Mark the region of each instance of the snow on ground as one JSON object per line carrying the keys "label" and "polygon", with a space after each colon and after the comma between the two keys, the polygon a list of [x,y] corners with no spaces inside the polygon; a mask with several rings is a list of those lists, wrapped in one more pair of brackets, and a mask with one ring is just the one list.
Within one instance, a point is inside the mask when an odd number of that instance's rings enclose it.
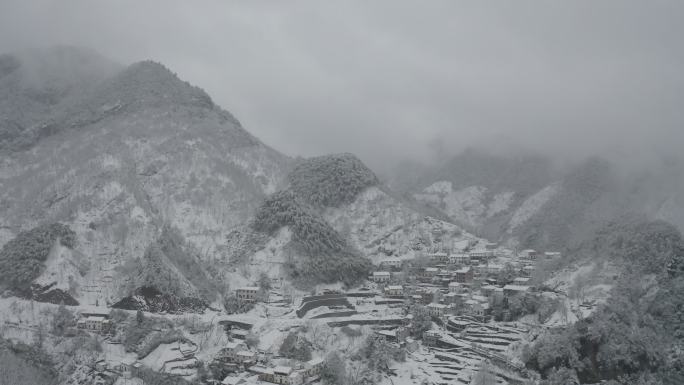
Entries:
{"label": "snow on ground", "polygon": [[509,209],[515,195],[515,193],[511,191],[507,192],[503,192],[495,195],[492,200],[489,204],[487,210],[486,217],[490,218]]}
{"label": "snow on ground", "polygon": [[526,199],[514,213],[509,223],[508,233],[510,233],[529,219],[540,210],[542,206],[552,198],[558,191],[560,187],[558,184],[553,184],[544,188]]}
{"label": "snow on ground", "polygon": [[543,294],[561,300],[562,306],[546,321],[545,326],[558,326],[571,324],[582,318],[589,316],[599,304],[605,303],[611,294],[613,278],[617,271],[613,265],[590,261],[585,263],[571,266],[564,269],[545,282],[547,286],[554,288],[560,293],[545,293]]}
{"label": "snow on ground", "polygon": [[456,220],[472,225],[479,224],[487,212],[486,194],[487,188],[480,186],[472,186],[459,190],[454,190],[451,182],[443,181],[439,181],[432,185],[427,187],[422,193],[413,195],[417,200],[438,207],[442,208],[445,213]]}
{"label": "snow on ground", "polygon": [[350,204],[337,208],[329,208],[324,213],[324,218],[341,234],[349,239],[354,246],[376,264],[390,255],[394,258],[407,259],[415,257],[419,251],[423,251],[434,246],[439,246],[443,239],[463,239],[475,237],[462,231],[460,227],[453,224],[425,216],[403,204],[377,187],[371,187],[359,195],[355,201]]}
{"label": "snow on ground", "polygon": [[292,234],[288,227],[282,227],[273,237],[269,239],[264,248],[256,252],[250,259],[245,267],[241,272],[247,277],[253,280],[258,279],[261,273],[267,274],[272,280],[285,279],[286,275],[282,268],[283,265],[286,261],[286,257],[283,249],[288,242],[290,242]]}
{"label": "snow on ground", "polygon": [[140,360],[145,366],[150,368],[156,371],[161,371],[165,368],[166,362],[174,359],[184,358],[179,349],[179,343],[172,343],[170,344],[162,344],[157,348],[141,360]]}

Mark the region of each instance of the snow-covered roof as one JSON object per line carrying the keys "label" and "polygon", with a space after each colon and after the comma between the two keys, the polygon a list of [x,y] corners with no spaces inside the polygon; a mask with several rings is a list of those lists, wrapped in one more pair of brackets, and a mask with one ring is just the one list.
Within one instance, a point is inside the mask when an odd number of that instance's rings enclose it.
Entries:
{"label": "snow-covered roof", "polygon": [[244,381],[242,377],[231,376],[227,376],[222,382],[221,384],[224,385],[235,385],[239,384],[243,381]]}
{"label": "snow-covered roof", "polygon": [[403,286],[399,285],[390,285],[389,287],[388,285],[386,289],[391,290],[403,290]]}
{"label": "snow-covered roof", "polygon": [[470,272],[470,267],[464,267],[466,268],[462,268],[456,271],[456,273],[466,273]]}
{"label": "snow-covered roof", "polygon": [[126,365],[130,365],[134,364],[137,360],[135,358],[129,357],[125,357],[121,359],[120,363]]}
{"label": "snow-covered roof", "polygon": [[103,316],[88,316],[87,319],[89,321],[95,321],[102,322],[106,320],[107,319]]}
{"label": "snow-covered roof", "polygon": [[433,267],[429,267],[424,270],[426,271],[433,272],[437,272],[438,270],[438,269]]}
{"label": "snow-covered roof", "polygon": [[258,291],[259,289],[259,287],[255,286],[245,286],[237,289],[237,290],[246,291]]}
{"label": "snow-covered roof", "polygon": [[240,342],[236,342],[235,341],[231,342],[228,342],[225,347],[225,348],[233,350],[239,347],[244,346],[244,343]]}
{"label": "snow-covered roof", "polygon": [[379,272],[373,272],[373,275],[376,276],[389,276],[390,274],[389,272],[381,271]]}
{"label": "snow-covered roof", "polygon": [[514,282],[527,282],[531,279],[528,277],[516,277],[515,279],[514,277]]}
{"label": "snow-covered roof", "polygon": [[322,364],[325,361],[321,358],[315,358],[307,362],[309,365],[314,366]]}
{"label": "snow-covered roof", "polygon": [[447,306],[443,304],[431,303],[427,305],[429,307],[439,309],[443,309],[447,307]]}
{"label": "snow-covered roof", "polygon": [[251,357],[255,356],[255,353],[250,351],[244,350],[242,350],[235,353],[239,356],[247,357]]}
{"label": "snow-covered roof", "polygon": [[518,291],[525,291],[529,290],[529,286],[518,285],[508,284],[510,285],[505,285],[503,289],[505,290]]}
{"label": "snow-covered roof", "polygon": [[277,367],[273,368],[273,372],[277,374],[281,374],[288,375],[292,372],[292,368],[287,366],[275,366]]}
{"label": "snow-covered roof", "polygon": [[453,281],[455,282],[451,282],[447,285],[450,287],[456,287],[461,286],[461,284],[457,282]]}

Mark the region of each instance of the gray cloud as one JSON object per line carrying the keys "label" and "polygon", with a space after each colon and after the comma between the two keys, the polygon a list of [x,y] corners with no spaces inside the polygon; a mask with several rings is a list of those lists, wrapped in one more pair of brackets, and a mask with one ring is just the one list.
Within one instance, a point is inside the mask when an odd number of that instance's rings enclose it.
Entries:
{"label": "gray cloud", "polygon": [[0,51],[13,51],[29,47],[63,44],[88,46],[124,64],[147,58],[161,61],[185,79],[207,90],[218,103],[235,114],[247,129],[271,145],[293,156],[349,151],[382,170],[402,158],[427,159],[436,147],[452,153],[469,146],[487,146],[495,150],[530,149],[566,157],[599,153],[625,159],[677,151],[683,142],[684,86],[683,1],[532,2],[376,1],[320,2],[136,1],[96,2],[88,1],[3,1],[0,5]]}

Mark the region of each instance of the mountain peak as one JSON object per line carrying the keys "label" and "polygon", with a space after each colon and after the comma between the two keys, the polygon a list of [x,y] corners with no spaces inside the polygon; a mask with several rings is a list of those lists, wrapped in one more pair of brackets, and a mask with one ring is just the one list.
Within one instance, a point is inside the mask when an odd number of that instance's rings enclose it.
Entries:
{"label": "mountain peak", "polygon": [[213,108],[214,104],[210,97],[205,91],[182,80],[174,73],[162,64],[149,60],[133,63],[110,80],[104,90],[110,99],[116,99],[126,104],[133,104],[137,103],[154,106],[174,104],[207,108]]}

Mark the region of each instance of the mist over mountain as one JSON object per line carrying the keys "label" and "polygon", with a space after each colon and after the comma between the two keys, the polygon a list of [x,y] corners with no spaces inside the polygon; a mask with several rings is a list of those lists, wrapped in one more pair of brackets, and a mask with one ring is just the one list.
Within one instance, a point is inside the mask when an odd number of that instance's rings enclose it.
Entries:
{"label": "mist over mountain", "polygon": [[[310,349],[329,365],[333,351],[342,351],[351,367],[364,368],[365,383],[393,383],[394,377],[437,384],[459,377],[497,376],[508,383],[561,384],[565,377],[588,383],[646,378],[653,372],[669,380],[681,373],[681,296],[675,293],[682,287],[684,208],[683,164],[674,156],[633,167],[605,154],[569,159],[546,153],[472,148],[453,155],[440,151],[434,163],[407,161],[396,166],[392,173],[379,174],[350,152],[304,158],[287,156],[250,133],[232,113],[222,108],[202,89],[185,81],[162,63],[146,60],[122,66],[88,49],[61,47],[0,56],[0,280],[1,304],[19,315],[18,321],[3,321],[6,328],[36,332],[34,345],[13,344],[17,333],[0,342],[0,358],[23,373],[57,367],[69,384],[88,383],[104,364],[124,378],[123,359],[113,366],[84,359],[91,350],[145,364],[135,375],[186,384],[212,381],[243,369],[221,360],[234,360],[223,348],[244,339],[243,355],[269,353],[259,360],[285,360],[271,355],[283,351],[314,366]],[[84,331],[93,316],[116,323],[101,342]],[[44,342],[44,325],[24,322],[26,315],[49,314],[52,342]],[[388,368],[391,362],[410,362],[410,373]],[[409,339],[397,342],[402,332],[409,332],[416,348],[407,356]],[[49,361],[66,350],[69,365]],[[474,367],[488,360],[497,361],[497,370]],[[78,324],[68,308],[79,309],[85,320]],[[319,337],[320,328],[345,337]],[[43,342],[51,348],[51,357],[41,356]],[[357,337],[364,336],[362,348],[353,348]],[[115,309],[103,317],[89,312]]]}
{"label": "mist over mountain", "polygon": [[[112,73],[108,61],[103,61],[88,50],[69,49],[57,55],[58,62],[76,62],[91,69],[74,71],[70,65],[50,66],[51,78],[68,79],[49,101],[40,98],[29,108],[19,110],[23,114],[3,120],[2,132],[7,132],[0,174],[3,244],[21,231],[46,223],[58,222],[67,224],[77,233],[78,245],[74,252],[85,256],[90,266],[87,272],[76,272],[69,267],[69,257],[46,270],[45,282],[56,281],[66,291],[69,279],[79,283],[81,295],[113,299],[120,295],[116,279],[102,280],[102,275],[116,277],[116,266],[130,258],[140,258],[167,225],[177,229],[195,246],[195,254],[214,252],[224,242],[224,231],[245,221],[265,196],[275,191],[282,182],[290,159],[262,143],[243,129],[233,116],[215,105],[205,92],[182,81],[162,65],[154,62],[139,62]],[[8,108],[15,100],[15,88],[48,90],[52,83],[40,83],[40,78],[16,78],[11,74],[3,78],[2,105]],[[40,61],[51,64],[53,51],[47,51]],[[18,98],[36,98],[32,92],[27,91]],[[110,74],[94,81],[91,74]],[[13,72],[22,73],[21,63]]]}
{"label": "mist over mountain", "polygon": [[682,228],[684,221],[680,204],[684,191],[681,186],[681,162],[673,158],[665,158],[658,162],[649,162],[634,168],[600,156],[596,156],[570,163],[545,155],[503,155],[476,149],[471,149],[433,164],[411,162],[403,164],[388,178],[392,187],[421,204],[440,211],[452,220],[487,238],[510,241],[523,247],[544,248],[557,248],[582,239],[596,227],[625,215],[643,215],[650,218],[666,220]]}

